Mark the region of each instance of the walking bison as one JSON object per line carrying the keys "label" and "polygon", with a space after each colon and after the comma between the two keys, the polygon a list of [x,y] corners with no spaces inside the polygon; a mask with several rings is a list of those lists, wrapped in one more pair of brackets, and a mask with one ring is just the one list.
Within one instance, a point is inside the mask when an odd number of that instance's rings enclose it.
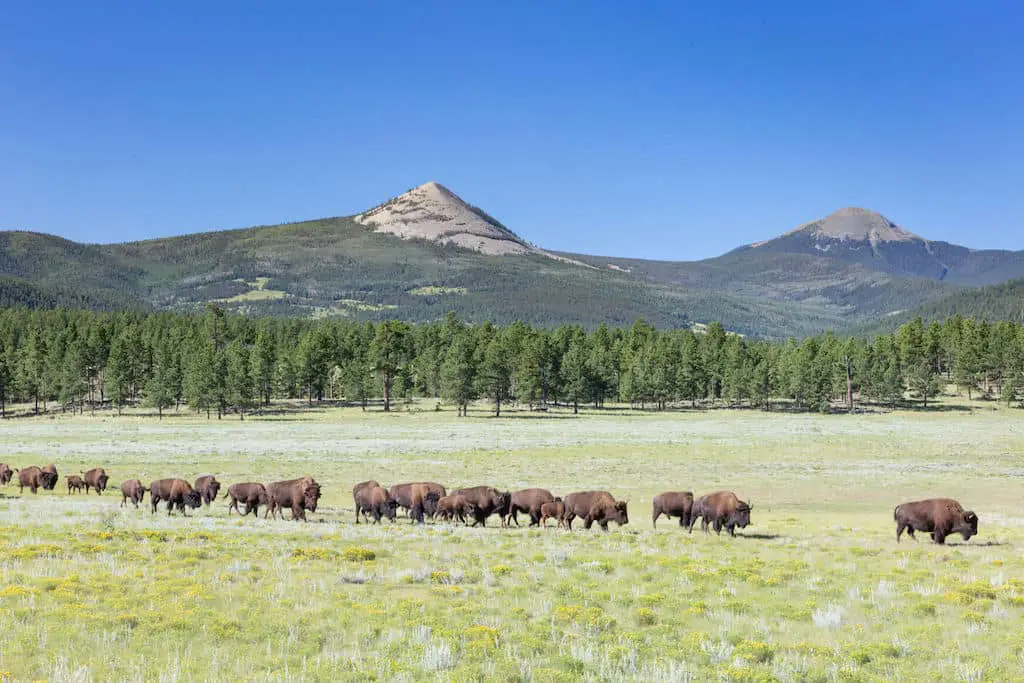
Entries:
{"label": "walking bison", "polygon": [[354,493],[356,509],[356,521],[358,525],[360,513],[372,515],[373,523],[379,524],[382,516],[394,522],[396,518],[397,503],[390,495],[388,490],[378,485],[374,487],[365,487]]}
{"label": "walking bison", "polygon": [[464,524],[468,523],[467,517],[471,517],[475,519],[479,514],[475,503],[471,502],[466,496],[460,493],[452,493],[437,500],[437,507],[436,514],[437,518],[446,521],[460,521]]}
{"label": "walking bison", "polygon": [[200,494],[185,480],[173,478],[152,481],[149,488],[151,499],[151,514],[156,512],[159,501],[167,501],[168,517],[176,506],[183,516],[187,516],[186,507],[194,509],[199,508],[202,503]]}
{"label": "walking bison", "polygon": [[692,506],[689,525],[690,533],[697,519],[701,518],[701,527],[705,534],[710,534],[709,528],[713,526],[715,533],[720,535],[722,527],[726,528],[731,536],[735,536],[735,527],[744,528],[751,524],[750,515],[752,507],[749,503],[739,500],[735,493],[728,491],[719,491],[702,497]]}
{"label": "walking bison", "polygon": [[315,512],[321,493],[321,487],[312,477],[307,476],[302,478],[272,483],[266,486],[268,502],[264,518],[269,514],[272,518],[276,518],[279,512],[283,520],[283,512],[286,507],[292,510],[292,520],[307,521],[305,511]]}
{"label": "walking bison", "polygon": [[[232,509],[244,516],[252,512],[257,519],[259,505],[268,505],[268,496],[266,488],[262,483],[239,483],[229,486],[225,498],[230,497],[231,501],[228,506],[228,514],[230,515]],[[245,511],[241,512],[238,506],[239,502],[245,503]]]}
{"label": "walking bison", "polygon": [[[360,505],[360,493],[365,490],[371,490],[380,486],[379,482],[375,480],[369,480],[356,484],[353,488],[353,495],[356,514],[356,524],[358,524],[361,512]],[[363,521],[368,522],[368,510],[362,510]]]}
{"label": "walking bison", "polygon": [[466,503],[471,504],[474,508],[471,514],[473,518],[473,526],[481,525],[486,527],[486,519],[494,514],[498,514],[501,519],[501,526],[505,526],[505,518],[508,514],[511,497],[509,492],[502,492],[491,486],[477,486],[469,488],[453,490],[451,494],[458,494],[464,496]]}
{"label": "walking bison", "polygon": [[597,522],[603,531],[607,531],[609,522],[614,521],[621,526],[628,524],[627,501],[616,501],[608,491],[585,491],[570,494],[564,498],[564,519],[566,527],[571,530],[574,519],[578,517],[584,519],[584,528],[590,529],[593,523]]}
{"label": "walking bison", "polygon": [[693,493],[689,491],[683,492],[666,492],[656,495],[652,502],[652,526],[656,528],[656,523],[659,517],[663,514],[669,518],[679,517],[679,527],[688,527],[690,523],[690,517],[694,503]]}
{"label": "walking bison", "polygon": [[407,510],[410,518],[415,523],[422,523],[424,516],[428,515],[424,505],[427,494],[432,492],[437,494],[438,500],[448,494],[444,485],[433,482],[414,482],[393,485],[389,490],[389,494],[396,502],[397,506]]}
{"label": "walking bison", "polygon": [[221,487],[221,483],[217,481],[214,475],[205,475],[197,478],[194,484],[194,488],[199,494],[204,505],[208,506],[217,499],[217,496]]}
{"label": "walking bison", "polygon": [[518,512],[529,514],[530,518],[530,526],[539,525],[542,515],[541,510],[542,504],[553,502],[556,498],[550,491],[540,488],[531,488],[512,492],[505,524],[510,525],[509,519],[519,527]]}
{"label": "walking bison", "polygon": [[910,538],[914,538],[915,531],[929,532],[935,544],[944,544],[946,537],[952,534],[960,533],[965,541],[978,533],[978,517],[973,511],[964,509],[957,500],[946,498],[936,498],[904,503],[894,508],[894,519],[897,525],[897,543],[905,529]]}
{"label": "walking bison", "polygon": [[554,501],[543,503],[541,506],[541,518],[540,525],[546,527],[546,523],[549,518],[556,518],[556,529],[565,526],[564,520],[565,512],[565,505],[561,498],[556,497]]}
{"label": "walking bison", "polygon": [[18,473],[19,493],[23,493],[25,487],[30,489],[31,493],[36,494],[39,488],[48,489],[47,484],[51,484],[49,488],[52,489],[52,484],[55,484],[57,475],[52,473],[42,471],[38,466],[31,466],[15,471]]}
{"label": "walking bison", "polygon": [[103,468],[94,468],[85,472],[83,476],[85,485],[86,492],[92,489],[99,495],[106,489],[109,478]]}
{"label": "walking bison", "polygon": [[0,485],[6,485],[10,482],[13,477],[14,471],[5,463],[0,463]]}
{"label": "walking bison", "polygon": [[59,477],[57,469],[54,464],[48,464],[41,469],[43,476],[41,486],[46,490],[54,490]]}
{"label": "walking bison", "polygon": [[75,475],[71,475],[65,478],[69,494],[76,493],[81,491],[88,492],[88,488],[86,482],[79,476]]}
{"label": "walking bison", "polygon": [[135,508],[139,508],[139,503],[143,501],[144,495],[147,490],[138,479],[131,479],[122,483],[120,487],[122,495],[122,500],[121,507],[125,507],[128,501],[132,502]]}

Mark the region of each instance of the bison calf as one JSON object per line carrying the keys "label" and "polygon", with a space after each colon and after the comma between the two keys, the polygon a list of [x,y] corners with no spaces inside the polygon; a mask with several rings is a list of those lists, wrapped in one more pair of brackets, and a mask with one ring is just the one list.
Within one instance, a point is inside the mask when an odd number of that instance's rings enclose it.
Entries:
{"label": "bison calf", "polygon": [[69,495],[76,492],[83,491],[87,492],[88,488],[86,482],[80,477],[76,475],[71,475],[66,477],[66,481]]}
{"label": "bison calf", "polygon": [[694,500],[692,492],[686,491],[684,492],[666,492],[656,495],[652,502],[652,526],[656,528],[657,519],[663,514],[669,518],[678,517],[680,527],[689,526]]}
{"label": "bison calf", "polygon": [[125,507],[128,501],[132,502],[135,508],[139,508],[139,503],[143,501],[144,495],[147,490],[138,479],[131,479],[122,483],[120,489],[122,493],[122,500],[121,507]]}
{"label": "bison calf", "polygon": [[935,544],[944,544],[946,537],[952,534],[960,533],[965,541],[978,533],[978,517],[973,511],[964,509],[957,500],[946,498],[936,498],[900,504],[894,510],[894,519],[897,524],[897,543],[905,529],[912,539],[915,531],[929,532]]}
{"label": "bison calf", "polygon": [[539,525],[541,518],[541,505],[555,501],[555,497],[549,490],[538,488],[532,488],[513,492],[511,496],[508,511],[505,522],[506,526],[510,525],[509,519],[519,527],[518,516],[519,511],[530,515],[530,526]]}
{"label": "bison calf", "polygon": [[540,508],[541,516],[540,525],[546,528],[546,523],[549,518],[556,518],[556,528],[560,528],[565,526],[564,518],[565,514],[565,505],[560,498],[556,497],[554,501],[543,503]]}

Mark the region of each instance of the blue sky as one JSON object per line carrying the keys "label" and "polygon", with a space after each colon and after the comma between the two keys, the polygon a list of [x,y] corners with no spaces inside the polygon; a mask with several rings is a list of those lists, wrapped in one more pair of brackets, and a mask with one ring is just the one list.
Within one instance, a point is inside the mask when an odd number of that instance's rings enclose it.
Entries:
{"label": "blue sky", "polygon": [[821,2],[430,2],[60,2],[8,0],[0,5],[0,228],[42,230],[80,241],[107,242],[355,213],[423,182],[436,179],[535,243],[551,248],[611,255],[679,259],[703,258],[779,233],[846,205],[869,206],[922,236],[979,247],[1024,248],[1024,5],[1014,2],[857,2],[838,9]]}

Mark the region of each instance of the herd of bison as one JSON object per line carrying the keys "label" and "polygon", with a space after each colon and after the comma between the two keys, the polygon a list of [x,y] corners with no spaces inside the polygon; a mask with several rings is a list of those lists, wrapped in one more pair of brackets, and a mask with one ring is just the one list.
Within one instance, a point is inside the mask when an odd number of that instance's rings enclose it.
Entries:
{"label": "herd of bison", "polygon": [[[423,523],[425,518],[485,526],[488,518],[497,513],[503,526],[519,525],[518,514],[529,515],[531,525],[547,526],[550,518],[559,526],[570,530],[575,519],[580,518],[588,530],[595,522],[606,532],[609,522],[628,524],[627,501],[616,500],[608,491],[582,491],[558,497],[546,489],[532,488],[509,493],[487,485],[448,491],[443,485],[431,482],[397,484],[387,488],[372,480],[359,483],[353,489],[355,521],[380,523],[383,517],[395,522],[399,508],[406,510],[413,523]],[[718,535],[724,527],[734,537],[735,529],[749,526],[752,506],[729,491],[714,492],[695,499],[691,492],[662,492],[652,500],[652,526],[662,516],[679,518],[679,525],[691,532],[698,518],[706,535],[712,527]],[[291,509],[292,519],[306,521],[306,511],[315,512],[322,487],[310,475],[302,478],[271,483],[237,483],[228,487],[224,499],[231,498],[227,511],[257,517],[261,505],[265,516],[284,518],[283,509]],[[935,498],[901,504],[894,509],[897,543],[905,530],[912,539],[916,531],[929,533],[934,542],[943,544],[948,535],[960,533],[965,540],[978,533],[978,516],[951,498]],[[167,504],[168,516],[176,508],[182,513],[216,501],[222,485],[212,474],[197,478],[193,485],[182,479],[159,479],[145,487],[138,478],[121,483],[122,508],[130,502],[137,508],[149,491],[152,514],[162,500]],[[19,491],[54,490],[59,476],[54,464],[13,469],[0,462],[0,485],[8,485],[17,473]],[[94,468],[80,474],[65,477],[69,494],[95,492],[99,495],[107,488],[109,478],[103,468]]]}

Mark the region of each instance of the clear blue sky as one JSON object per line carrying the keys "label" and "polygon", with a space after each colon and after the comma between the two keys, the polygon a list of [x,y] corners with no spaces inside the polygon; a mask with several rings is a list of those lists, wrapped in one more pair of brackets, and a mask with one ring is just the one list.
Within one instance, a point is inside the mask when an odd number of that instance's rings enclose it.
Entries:
{"label": "clear blue sky", "polygon": [[508,2],[144,2],[9,0],[0,4],[0,228],[37,230],[95,243],[355,213],[432,178],[488,211],[525,237],[548,248],[612,255],[684,259],[705,257],[776,234],[848,204],[872,208],[925,237],[980,247],[1024,248],[1024,5],[1018,2],[903,1],[830,3],[524,1]]}

